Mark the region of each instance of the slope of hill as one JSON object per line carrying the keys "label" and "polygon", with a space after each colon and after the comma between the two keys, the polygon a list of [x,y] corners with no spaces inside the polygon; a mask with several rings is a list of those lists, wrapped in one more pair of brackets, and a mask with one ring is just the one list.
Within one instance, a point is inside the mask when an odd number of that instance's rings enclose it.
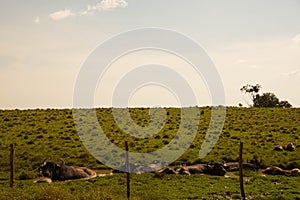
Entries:
{"label": "slope of hill", "polygon": [[[238,158],[239,141],[244,141],[244,159],[251,159],[255,157],[262,160],[265,166],[276,165],[285,168],[289,168],[300,167],[300,108],[244,108],[228,107],[225,124],[220,138],[211,153],[203,159],[199,160],[198,156],[201,145],[210,121],[211,113],[211,107],[200,107],[201,114],[198,132],[193,143],[187,151],[174,164],[181,163],[191,164],[199,162],[209,162],[236,161]],[[17,177],[21,178],[32,177],[36,175],[35,169],[44,159],[49,158],[54,160],[65,159],[66,163],[70,165],[83,165],[95,169],[106,168],[101,163],[91,156],[81,142],[76,130],[71,109],[36,109],[34,110],[0,110],[0,178],[4,178],[8,177],[9,165],[9,146],[12,142],[16,144],[16,156],[15,161],[16,165]],[[181,116],[179,108],[166,108],[166,122],[160,132],[148,139],[141,139],[130,136],[120,129],[114,120],[111,108],[99,108],[97,112],[99,123],[105,132],[108,138],[123,149],[124,140],[127,140],[131,151],[140,152],[148,152],[162,147],[170,142],[176,135],[180,122]],[[133,120],[140,126],[146,126],[150,123],[149,108],[131,108],[130,113]],[[273,151],[274,146],[288,143],[289,142],[295,142],[297,147],[295,152],[277,152]],[[88,127],[85,131],[92,131],[97,127]],[[194,116],[189,116],[192,121]]]}

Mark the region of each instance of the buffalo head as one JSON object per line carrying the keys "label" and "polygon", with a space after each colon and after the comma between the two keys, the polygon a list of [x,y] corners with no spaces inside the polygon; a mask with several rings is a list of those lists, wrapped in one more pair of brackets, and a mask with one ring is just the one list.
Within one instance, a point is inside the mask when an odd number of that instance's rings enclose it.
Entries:
{"label": "buffalo head", "polygon": [[45,159],[42,164],[39,168],[39,172],[45,177],[48,177],[52,179],[54,178],[55,180],[55,174],[57,174],[57,173],[61,168],[61,166],[53,161],[47,161],[47,159]]}
{"label": "buffalo head", "polygon": [[208,166],[208,173],[212,175],[223,176],[226,174],[226,171],[223,164],[221,163],[215,163],[215,164]]}

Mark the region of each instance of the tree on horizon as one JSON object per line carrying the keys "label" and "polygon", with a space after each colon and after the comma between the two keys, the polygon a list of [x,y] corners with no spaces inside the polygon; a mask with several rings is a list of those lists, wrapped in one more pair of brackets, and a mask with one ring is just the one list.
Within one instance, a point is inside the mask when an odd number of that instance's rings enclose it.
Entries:
{"label": "tree on horizon", "polygon": [[270,108],[274,107],[289,108],[293,106],[286,100],[280,101],[279,99],[275,94],[270,92],[266,92],[261,94],[259,94],[261,87],[261,85],[259,84],[254,85],[246,84],[248,85],[244,85],[240,90],[242,92],[249,95],[253,103],[249,106],[256,107],[265,107]]}

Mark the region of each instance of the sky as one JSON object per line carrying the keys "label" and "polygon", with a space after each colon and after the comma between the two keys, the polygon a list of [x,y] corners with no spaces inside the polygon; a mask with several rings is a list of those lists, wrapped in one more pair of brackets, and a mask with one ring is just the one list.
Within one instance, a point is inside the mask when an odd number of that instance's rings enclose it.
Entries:
{"label": "sky", "polygon": [[[250,99],[239,90],[242,86],[248,84],[262,84],[262,92],[273,92],[281,100],[287,100],[295,107],[300,107],[299,87],[300,83],[300,0],[247,0],[243,1],[233,0],[222,1],[210,0],[191,0],[187,1],[171,0],[88,0],[84,1],[74,0],[61,0],[57,1],[35,0],[18,1],[14,0],[2,0],[0,4],[0,105],[0,109],[62,108],[72,108],[74,89],[78,75],[83,65],[95,48],[112,37],[126,31],[146,27],[154,27],[176,31],[190,38],[202,47],[214,63],[223,83],[227,106],[236,106],[240,103],[246,106],[250,103]],[[199,106],[210,105],[212,100],[204,80],[198,80],[189,64],[183,60],[169,53],[150,50],[142,50],[122,57],[111,65],[106,74],[99,82],[105,88],[99,92],[96,88],[94,96],[95,106],[111,106],[111,97],[113,93],[113,87],[132,67],[152,63],[162,63],[182,74],[192,86]],[[180,106],[177,96],[165,87],[158,84],[142,86],[135,90],[128,101],[128,106]]]}

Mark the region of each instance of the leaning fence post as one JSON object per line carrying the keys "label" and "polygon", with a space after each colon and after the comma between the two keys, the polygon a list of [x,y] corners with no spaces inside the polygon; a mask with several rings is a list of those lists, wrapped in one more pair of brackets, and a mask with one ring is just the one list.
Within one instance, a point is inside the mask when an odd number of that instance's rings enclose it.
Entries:
{"label": "leaning fence post", "polygon": [[10,144],[10,187],[12,188],[14,185],[14,153],[15,155],[14,148],[15,144]]}
{"label": "leaning fence post", "polygon": [[127,199],[129,200],[130,198],[130,164],[129,162],[128,143],[126,140],[125,142],[126,158],[126,164],[125,162],[126,167],[126,171],[127,185]]}
{"label": "leaning fence post", "polygon": [[239,157],[239,173],[240,187],[242,199],[244,200],[246,199],[245,196],[244,188],[243,179],[243,162],[242,158],[243,142],[240,142]]}

